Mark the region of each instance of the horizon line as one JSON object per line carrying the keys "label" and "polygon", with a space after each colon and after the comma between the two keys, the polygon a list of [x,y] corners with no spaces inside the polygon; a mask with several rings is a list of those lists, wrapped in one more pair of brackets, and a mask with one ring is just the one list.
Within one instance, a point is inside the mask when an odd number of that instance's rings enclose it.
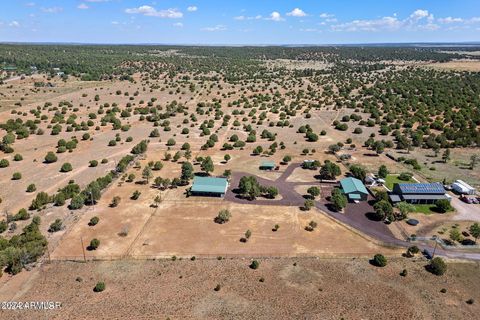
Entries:
{"label": "horizon line", "polygon": [[102,46],[100,45],[115,46],[182,46],[186,47],[190,46],[213,47],[316,47],[339,46],[400,46],[404,45],[413,46],[423,46],[421,45],[436,46],[460,45],[469,46],[480,46],[480,41],[440,42],[380,42],[336,43],[308,44],[310,43],[300,44],[287,43],[281,44],[226,44],[218,43],[214,44],[188,43],[121,43],[95,42],[75,42],[49,41],[0,41],[0,45],[68,45],[95,45]]}

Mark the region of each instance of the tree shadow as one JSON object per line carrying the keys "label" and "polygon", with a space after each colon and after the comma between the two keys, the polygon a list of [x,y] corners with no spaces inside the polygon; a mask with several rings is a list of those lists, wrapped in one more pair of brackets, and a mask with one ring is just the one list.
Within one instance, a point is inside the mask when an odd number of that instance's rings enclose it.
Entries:
{"label": "tree shadow", "polygon": [[382,221],[382,218],[377,216],[375,213],[376,212],[368,212],[364,214],[366,215],[365,216],[368,220],[373,221],[379,222]]}

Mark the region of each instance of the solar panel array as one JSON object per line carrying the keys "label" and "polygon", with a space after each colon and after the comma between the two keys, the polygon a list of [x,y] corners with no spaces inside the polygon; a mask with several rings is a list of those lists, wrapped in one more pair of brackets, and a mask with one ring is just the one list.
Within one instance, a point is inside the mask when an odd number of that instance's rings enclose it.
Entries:
{"label": "solar panel array", "polygon": [[400,189],[402,193],[427,194],[444,194],[445,190],[442,184],[438,183],[406,183],[404,184],[399,184]]}

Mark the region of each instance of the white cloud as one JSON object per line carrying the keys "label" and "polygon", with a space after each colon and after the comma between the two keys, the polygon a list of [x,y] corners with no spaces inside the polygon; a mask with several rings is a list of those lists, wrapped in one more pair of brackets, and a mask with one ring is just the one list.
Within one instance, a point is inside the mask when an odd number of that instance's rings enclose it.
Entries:
{"label": "white cloud", "polygon": [[271,13],[269,18],[266,19],[269,20],[276,21],[279,22],[277,21],[282,21],[285,19],[283,18],[282,18],[280,13],[276,11],[275,11]]}
{"label": "white cloud", "polygon": [[146,16],[150,16],[164,18],[181,18],[183,17],[183,13],[175,8],[171,8],[163,10],[156,10],[156,9],[152,7],[147,5],[144,5],[137,8],[130,8],[125,10],[126,13],[131,14],[141,14]]}
{"label": "white cloud", "polygon": [[226,26],[222,25],[218,25],[211,27],[207,27],[200,29],[203,31],[212,32],[223,31],[227,30]]}
{"label": "white cloud", "polygon": [[322,13],[321,15],[320,13],[320,18],[324,19],[331,18],[335,17],[335,15],[326,13]]}
{"label": "white cloud", "polygon": [[197,6],[189,6],[187,9],[187,11],[192,12],[194,12],[198,10]]}
{"label": "white cloud", "polygon": [[114,25],[118,25],[121,24],[117,21],[112,21],[111,24]]}
{"label": "white cloud", "polygon": [[297,8],[293,9],[290,13],[289,11],[286,15],[288,16],[299,17],[304,17],[308,15],[303,11],[303,10],[299,8]]}
{"label": "white cloud", "polygon": [[348,22],[330,26],[333,31],[350,31],[348,32],[365,31],[375,32],[378,31],[396,31],[402,29],[413,31],[418,30],[437,30],[439,27],[435,22],[434,16],[426,10],[418,9],[408,16],[406,19],[400,20],[396,15],[383,17],[378,19],[366,20],[355,20]]}
{"label": "white cloud", "polygon": [[350,22],[345,23],[332,26],[332,30],[337,31],[348,31],[352,32],[357,31],[377,31],[381,29],[395,30],[401,28],[401,22],[397,18],[393,17],[382,17],[384,18],[373,20],[354,20]]}
{"label": "white cloud", "polygon": [[182,28],[184,26],[183,23],[179,22],[175,23],[174,22],[173,26],[176,27]]}
{"label": "white cloud", "polygon": [[61,7],[51,7],[47,8],[42,8],[41,10],[46,13],[58,13],[63,11],[63,8]]}
{"label": "white cloud", "polygon": [[11,27],[15,27],[16,28],[20,27],[20,23],[17,21],[13,21],[9,23],[10,28]]}
{"label": "white cloud", "polygon": [[465,18],[455,17],[447,17],[445,18],[441,18],[437,19],[438,22],[444,24],[470,24],[479,23],[480,21],[480,17]]}
{"label": "white cloud", "polygon": [[89,9],[89,6],[84,3],[82,3],[78,5],[77,8],[83,10]]}
{"label": "white cloud", "polygon": [[25,4],[25,6],[30,7],[34,7],[36,4],[33,2],[29,2]]}
{"label": "white cloud", "polygon": [[85,0],[84,1],[93,3],[108,2],[112,0]]}
{"label": "white cloud", "polygon": [[323,31],[320,30],[315,28],[307,28],[303,29],[298,29],[302,32],[319,32],[319,33]]}
{"label": "white cloud", "polygon": [[251,16],[246,16],[240,15],[242,16],[237,16],[233,18],[236,20],[242,21],[245,20],[258,20],[262,19],[262,16],[261,15]]}
{"label": "white cloud", "polygon": [[413,20],[419,20],[426,17],[429,17],[430,14],[429,14],[428,10],[425,10],[419,9],[415,11],[409,17]]}

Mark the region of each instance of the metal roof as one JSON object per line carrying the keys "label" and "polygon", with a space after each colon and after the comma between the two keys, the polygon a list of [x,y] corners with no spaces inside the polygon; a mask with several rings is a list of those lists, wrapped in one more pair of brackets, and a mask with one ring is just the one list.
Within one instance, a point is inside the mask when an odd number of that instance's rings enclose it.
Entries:
{"label": "metal roof", "polygon": [[400,191],[404,194],[445,194],[445,190],[442,184],[438,183],[402,183],[398,184]]}
{"label": "metal roof", "polygon": [[366,194],[368,194],[368,192],[366,188],[362,182],[358,179],[351,177],[340,180],[340,183],[344,193],[347,194],[354,192],[358,192]]}
{"label": "metal roof", "polygon": [[402,196],[404,200],[432,200],[449,199],[446,195],[442,194],[417,194],[413,195],[404,195]]}
{"label": "metal roof", "polygon": [[271,168],[275,167],[275,162],[271,161],[262,161],[260,167],[273,167]]}
{"label": "metal roof", "polygon": [[227,179],[225,178],[207,177],[195,176],[193,182],[191,190],[193,192],[219,193],[225,193],[228,185]]}
{"label": "metal roof", "polygon": [[358,194],[354,193],[350,193],[349,195],[348,193],[348,198],[354,200],[360,200],[361,198],[362,197]]}
{"label": "metal roof", "polygon": [[471,190],[475,191],[476,189],[470,185],[465,182],[461,180],[457,180],[451,185],[456,185],[462,188],[463,189],[470,191]]}
{"label": "metal roof", "polygon": [[401,202],[401,198],[397,195],[393,194],[390,194],[389,197],[391,201],[395,203],[397,202]]}

